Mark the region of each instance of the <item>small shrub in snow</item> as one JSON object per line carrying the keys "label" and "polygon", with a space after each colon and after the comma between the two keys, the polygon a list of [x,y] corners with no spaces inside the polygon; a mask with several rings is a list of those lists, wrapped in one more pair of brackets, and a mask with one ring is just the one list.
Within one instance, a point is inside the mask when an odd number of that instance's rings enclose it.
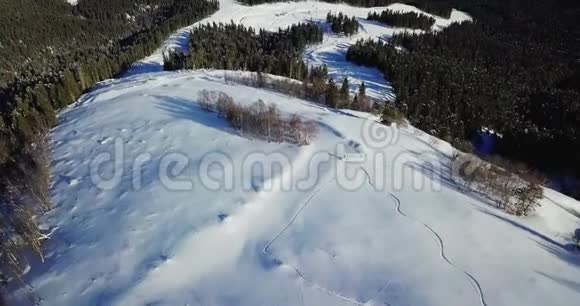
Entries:
{"label": "small shrub in snow", "polygon": [[214,104],[212,94],[214,93],[209,91],[205,89],[199,93],[199,98],[198,102],[201,108],[206,111],[213,111],[213,108]]}
{"label": "small shrub in snow", "polygon": [[405,122],[404,121],[404,117],[403,115],[392,103],[386,102],[382,108],[381,117],[383,123],[386,124],[397,123],[395,124],[400,125]]}
{"label": "small shrub in snow", "polygon": [[526,216],[535,210],[539,205],[538,201],[543,197],[543,192],[540,185],[535,184],[531,183],[527,183],[522,187],[515,190],[516,193],[515,200],[509,207],[507,211],[515,215],[520,216]]}
{"label": "small shrub in snow", "polygon": [[442,138],[449,143],[455,148],[465,153],[473,153],[474,150],[473,145],[470,141],[462,139],[456,137],[454,138],[450,136],[445,136],[447,137]]}

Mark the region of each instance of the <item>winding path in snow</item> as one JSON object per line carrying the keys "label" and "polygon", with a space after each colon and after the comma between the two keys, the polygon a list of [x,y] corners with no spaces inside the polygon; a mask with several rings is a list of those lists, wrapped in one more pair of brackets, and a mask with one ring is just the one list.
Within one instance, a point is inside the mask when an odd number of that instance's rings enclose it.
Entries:
{"label": "winding path in snow", "polygon": [[[361,302],[340,293],[334,290],[324,287],[309,279],[305,275],[299,268],[292,264],[284,262],[284,263],[292,268],[304,283],[322,292],[354,305],[364,306],[374,299],[387,288],[391,280],[389,279],[374,296],[365,302]],[[269,250],[272,244],[276,242],[292,225],[305,209],[309,205],[319,192],[331,183],[336,180],[336,176],[333,176],[329,181],[312,193],[310,197],[305,201],[293,217],[274,237],[263,249],[262,252],[268,256],[282,263],[283,261],[272,254]],[[330,152],[329,155],[333,156]]]}
{"label": "winding path in snow", "polygon": [[[286,232],[295,221],[302,213],[305,208],[310,204],[312,200],[319,192],[336,179],[334,175],[331,180],[330,180],[311,194],[311,195],[302,205],[291,220],[287,223],[285,227],[280,230],[276,236],[263,248],[262,252],[268,256],[277,260],[282,263],[282,260],[274,256],[269,250],[270,246],[282,235]],[[331,296],[333,296],[351,304],[363,306],[365,304],[353,299],[343,295],[335,291],[325,287],[321,286],[309,279],[305,277],[304,273],[294,265],[289,263],[284,263],[289,266],[290,266],[304,283]]]}
{"label": "winding path in snow", "polygon": [[[442,236],[429,225],[417,219],[410,216],[401,210],[401,200],[394,193],[388,192],[387,193],[395,205],[394,209],[400,215],[420,224],[430,232],[435,238],[438,243],[440,251],[439,254],[440,258],[450,266],[463,274],[467,277],[479,298],[479,302],[481,306],[488,306],[486,302],[482,287],[476,277],[467,271],[459,267],[450,260],[445,253],[445,245]],[[381,293],[388,287],[390,280],[388,280],[374,296],[365,302],[361,302],[346,296],[334,290],[322,286],[311,280],[306,277],[304,272],[297,267],[289,263],[284,263],[292,268],[304,283],[331,296],[335,297],[351,304],[363,306],[375,299]],[[312,193],[310,197],[305,201],[293,217],[270,241],[261,251],[268,256],[282,263],[282,260],[274,256],[270,251],[271,245],[277,241],[292,225],[295,221],[303,212],[321,190],[322,190],[336,179],[334,176],[329,181]],[[376,189],[367,170],[363,166],[361,168],[367,177],[369,185]]]}
{"label": "winding path in snow", "polygon": [[469,278],[472,285],[477,291],[482,306],[487,306],[481,286],[477,279],[473,275],[466,271],[460,268],[451,261],[445,254],[445,248],[443,240],[440,234],[431,227],[425,223],[415,218],[412,218],[408,215],[401,211],[401,200],[392,193],[388,192],[389,195],[393,200],[396,205],[396,211],[401,215],[411,219],[423,225],[427,230],[431,232],[439,243],[440,251],[440,257],[448,264],[457,270],[461,271],[464,274]]}
{"label": "winding path in snow", "polygon": [[[441,235],[430,226],[427,224],[417,219],[412,217],[405,213],[401,209],[401,202],[399,198],[394,194],[388,191],[387,193],[393,201],[395,205],[395,211],[399,214],[411,220],[419,223],[429,231],[436,239],[439,245],[440,251],[440,257],[449,265],[455,269],[463,273],[469,280],[472,286],[477,292],[481,306],[487,306],[482,288],[478,280],[470,273],[462,269],[455,264],[446,256],[445,252],[445,248],[444,241]],[[367,170],[363,166],[361,168],[367,177],[369,183],[372,187],[376,189],[375,185],[372,183],[371,178]]]}
{"label": "winding path in snow", "polygon": [[[475,276],[458,266],[449,259],[445,253],[445,247],[444,240],[440,234],[429,225],[409,215],[402,211],[400,199],[394,193],[386,192],[395,205],[394,208],[396,213],[412,221],[419,223],[433,235],[439,246],[439,257],[449,266],[465,275],[476,292],[479,299],[480,306],[487,306],[481,285]],[[315,282],[305,277],[305,273],[295,266],[286,262],[286,265],[290,266],[305,283],[316,289],[349,303],[356,305],[365,305],[373,300],[388,287],[390,280],[385,283],[377,293],[366,302],[361,302],[328,288],[321,286]],[[281,263],[284,262],[273,255],[270,251],[271,245],[277,241],[292,225],[321,190],[322,190],[333,181],[337,178],[334,176],[329,181],[312,193],[310,197],[306,200],[290,220],[269,242],[262,250],[263,253]],[[376,190],[376,186],[372,181],[370,175],[366,169],[361,166],[360,168],[367,177],[368,184]]]}

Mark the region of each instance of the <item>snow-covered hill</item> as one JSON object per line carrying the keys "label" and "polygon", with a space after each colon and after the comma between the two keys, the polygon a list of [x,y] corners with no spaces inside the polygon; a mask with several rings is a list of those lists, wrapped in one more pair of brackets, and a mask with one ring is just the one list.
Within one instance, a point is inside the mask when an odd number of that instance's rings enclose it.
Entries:
{"label": "snow-covered hill", "polygon": [[[525,218],[511,217],[473,194],[462,193],[446,169],[453,150],[448,144],[411,127],[398,128],[376,124],[371,114],[331,109],[270,91],[225,82],[223,71],[160,72],[160,51],[138,65],[124,78],[103,82],[60,115],[60,123],[52,133],[54,152],[52,197],[57,207],[41,219],[52,235],[47,244],[46,264],[35,263],[26,277],[47,305],[440,305],[573,305],[580,297],[580,258],[566,249],[568,235],[580,226],[580,203],[548,189],[536,216]],[[317,139],[304,146],[250,139],[233,130],[224,120],[199,108],[198,93],[203,89],[225,92],[243,105],[260,100],[277,106],[284,115],[296,114],[316,122],[320,129]],[[224,1],[221,10],[205,21],[230,21],[272,29],[304,20],[323,18],[329,10],[364,17],[369,10],[315,2],[286,3],[248,7]],[[329,33],[322,45],[312,47],[305,56],[316,63],[327,63],[336,77],[344,75],[376,84],[374,94],[383,98],[390,93],[378,71],[351,66],[340,56],[350,42],[361,37],[381,38],[397,30],[362,21],[365,31],[348,40]],[[182,47],[186,39],[185,28],[166,42],[165,47]],[[455,19],[464,21],[467,15],[454,11]],[[24,297],[29,290],[23,287],[16,294]],[[451,22],[438,19],[439,27]]]}

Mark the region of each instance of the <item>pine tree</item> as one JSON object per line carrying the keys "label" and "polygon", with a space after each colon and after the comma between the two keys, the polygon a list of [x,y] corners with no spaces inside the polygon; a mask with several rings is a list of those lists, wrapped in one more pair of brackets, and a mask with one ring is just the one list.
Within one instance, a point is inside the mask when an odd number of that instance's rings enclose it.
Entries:
{"label": "pine tree", "polygon": [[359,97],[366,97],[366,86],[364,82],[364,80],[359,87]]}
{"label": "pine tree", "polygon": [[325,97],[326,105],[330,107],[335,108],[338,106],[339,98],[338,90],[333,79],[331,78],[330,78],[327,84]]}
{"label": "pine tree", "polygon": [[364,111],[368,110],[368,100],[366,94],[366,86],[364,82],[363,81],[359,87],[358,97],[357,104],[356,108],[359,110]]}
{"label": "pine tree", "polygon": [[81,91],[78,84],[75,79],[74,75],[73,74],[70,70],[66,70],[64,74],[63,81],[64,88],[66,95],[67,100],[67,104],[73,101],[80,95]]}
{"label": "pine tree", "polygon": [[359,103],[358,100],[358,94],[355,94],[354,98],[353,99],[352,105],[353,109],[358,110]]}
{"label": "pine tree", "polygon": [[340,96],[341,104],[346,108],[348,108],[350,104],[349,97],[349,82],[347,77],[346,76],[343,80],[343,82],[340,91]]}

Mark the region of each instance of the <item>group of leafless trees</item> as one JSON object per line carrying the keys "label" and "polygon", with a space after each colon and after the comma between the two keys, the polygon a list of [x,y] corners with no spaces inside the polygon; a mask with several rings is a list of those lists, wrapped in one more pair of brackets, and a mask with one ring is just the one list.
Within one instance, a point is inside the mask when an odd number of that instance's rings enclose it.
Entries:
{"label": "group of leafless trees", "polygon": [[487,195],[496,203],[497,207],[502,209],[511,214],[519,216],[527,216],[540,206],[539,201],[543,196],[543,190],[541,186],[545,179],[537,173],[529,169],[517,168],[513,164],[506,161],[502,162],[496,160],[492,163],[483,160],[471,154],[457,153],[453,156],[451,165],[453,178],[460,183],[468,190],[481,192]]}
{"label": "group of leafless trees", "polygon": [[240,131],[243,135],[278,142],[287,142],[302,145],[306,145],[310,143],[318,133],[318,127],[313,121],[305,121],[295,114],[287,118],[283,116],[274,104],[266,105],[261,99],[249,106],[245,106],[235,102],[233,98],[222,92],[216,91],[202,90],[199,95],[199,103],[201,108],[207,111],[212,111],[217,113],[219,117],[226,119],[234,128]]}

